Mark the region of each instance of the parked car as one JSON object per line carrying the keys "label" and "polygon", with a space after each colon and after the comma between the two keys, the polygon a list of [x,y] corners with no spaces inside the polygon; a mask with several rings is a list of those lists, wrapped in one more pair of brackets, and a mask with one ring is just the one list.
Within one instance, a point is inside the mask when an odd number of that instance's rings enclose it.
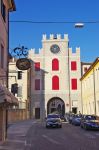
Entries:
{"label": "parked car", "polygon": [[99,130],[99,117],[94,115],[83,115],[82,119],[81,120],[81,126],[80,124],[81,128],[87,129],[85,130],[91,129],[95,129]]}
{"label": "parked car", "polygon": [[60,114],[60,118],[62,122],[66,122],[66,120],[65,116],[61,115]]}
{"label": "parked car", "polygon": [[82,115],[81,115],[75,114],[77,115],[74,115],[71,122],[73,125],[78,125],[79,127],[81,123],[81,119]]}
{"label": "parked car", "polygon": [[62,126],[62,120],[60,119],[60,115],[58,114],[48,114],[47,118],[46,119],[46,128],[51,127],[57,127],[61,128]]}
{"label": "parked car", "polygon": [[69,114],[68,120],[70,124],[71,122],[72,124],[72,120],[75,115],[76,114]]}

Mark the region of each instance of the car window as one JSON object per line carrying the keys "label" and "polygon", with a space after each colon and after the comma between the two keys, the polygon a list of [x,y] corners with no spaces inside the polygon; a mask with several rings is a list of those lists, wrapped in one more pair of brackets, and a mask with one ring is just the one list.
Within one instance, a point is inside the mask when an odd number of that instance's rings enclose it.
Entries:
{"label": "car window", "polygon": [[60,116],[58,115],[48,115],[47,118],[60,118]]}
{"label": "car window", "polygon": [[86,119],[91,120],[96,120],[96,116],[86,116]]}

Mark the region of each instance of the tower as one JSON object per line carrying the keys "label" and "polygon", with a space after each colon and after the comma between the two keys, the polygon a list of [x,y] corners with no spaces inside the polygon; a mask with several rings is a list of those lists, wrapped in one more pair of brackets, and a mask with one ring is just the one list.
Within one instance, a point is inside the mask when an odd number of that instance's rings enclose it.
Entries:
{"label": "tower", "polygon": [[[34,72],[34,74],[33,78],[31,75],[32,83],[32,88],[31,86],[32,92],[32,99],[33,113],[35,117],[37,113],[38,115],[44,118],[46,114],[54,112],[61,113],[59,114],[63,115],[67,112],[72,111],[75,113],[77,112],[78,104],[80,100],[80,83],[79,79],[81,75],[80,64],[80,48],[76,48],[76,52],[72,54],[72,49],[68,46],[69,41],[68,36],[67,34],[64,34],[64,38],[61,38],[61,34],[57,34],[55,37],[52,33],[48,39],[46,35],[43,35],[42,42],[42,48],[39,53],[40,54],[35,54],[34,50],[30,50],[29,55],[29,59],[30,57],[33,61],[33,70],[32,75]],[[39,108],[38,110],[37,112],[37,108]]]}

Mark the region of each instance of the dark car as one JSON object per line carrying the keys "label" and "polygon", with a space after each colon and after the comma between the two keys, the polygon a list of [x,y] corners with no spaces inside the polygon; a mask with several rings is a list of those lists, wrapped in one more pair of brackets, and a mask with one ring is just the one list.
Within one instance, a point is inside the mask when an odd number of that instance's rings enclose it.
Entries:
{"label": "dark car", "polygon": [[69,114],[68,120],[70,124],[71,122],[72,124],[72,119],[74,118],[75,114]]}
{"label": "dark car", "polygon": [[87,129],[85,130],[91,129],[95,129],[99,130],[99,117],[94,115],[83,115],[82,119],[81,120],[81,126],[80,124],[81,128]]}
{"label": "dark car", "polygon": [[48,114],[47,118],[46,119],[46,128],[51,127],[57,127],[61,128],[62,126],[62,122],[60,118],[60,115],[58,114]]}
{"label": "dark car", "polygon": [[81,119],[82,115],[74,115],[72,119],[72,122],[70,122],[74,125],[80,126],[81,122]]}
{"label": "dark car", "polygon": [[61,115],[60,114],[60,118],[62,122],[66,122],[66,120],[65,116]]}

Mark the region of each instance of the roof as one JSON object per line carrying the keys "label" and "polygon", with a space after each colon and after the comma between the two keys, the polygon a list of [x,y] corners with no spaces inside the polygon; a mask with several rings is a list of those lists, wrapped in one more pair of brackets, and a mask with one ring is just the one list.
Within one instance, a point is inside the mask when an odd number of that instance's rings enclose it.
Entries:
{"label": "roof", "polygon": [[98,56],[88,69],[83,75],[80,79],[81,80],[83,80],[85,77],[94,67],[99,61],[99,57]]}

